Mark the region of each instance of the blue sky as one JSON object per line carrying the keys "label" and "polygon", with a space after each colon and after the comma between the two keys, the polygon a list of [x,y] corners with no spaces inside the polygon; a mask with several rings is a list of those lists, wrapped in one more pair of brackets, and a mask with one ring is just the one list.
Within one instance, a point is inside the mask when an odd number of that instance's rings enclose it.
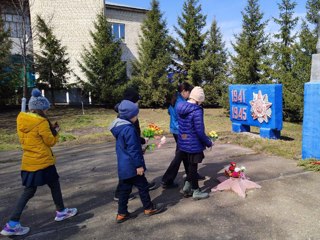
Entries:
{"label": "blue sky", "polygon": [[[233,41],[233,35],[239,33],[241,30],[242,18],[241,11],[243,11],[247,3],[247,0],[198,0],[202,7],[202,13],[207,15],[207,24],[206,29],[209,28],[214,18],[216,19],[223,35],[223,39],[226,43],[226,45],[230,50],[230,41]],[[176,35],[173,29],[173,26],[177,26],[177,19],[181,14],[184,0],[160,0],[160,8],[167,23],[170,34]],[[281,0],[260,0],[260,9],[264,14],[264,20],[270,19],[273,17],[279,17],[279,12],[277,3],[281,3]],[[107,0],[106,2],[122,4],[142,8],[150,9],[150,0]],[[297,5],[295,11],[296,16],[305,17],[306,9],[305,7],[307,0],[296,0]],[[270,20],[265,32],[272,33],[277,32],[278,28],[276,24],[271,20]]]}

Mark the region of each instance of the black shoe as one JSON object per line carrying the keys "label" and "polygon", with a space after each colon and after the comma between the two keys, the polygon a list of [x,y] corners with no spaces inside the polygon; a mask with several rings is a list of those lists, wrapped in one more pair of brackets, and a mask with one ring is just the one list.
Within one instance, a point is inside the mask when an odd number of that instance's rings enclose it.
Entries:
{"label": "black shoe", "polygon": [[198,172],[198,180],[205,180],[206,178],[207,177],[200,175]]}
{"label": "black shoe", "polygon": [[156,183],[154,182],[149,182],[148,185],[149,191],[155,190],[157,187]]}
{"label": "black shoe", "polygon": [[166,184],[167,183],[162,183],[162,188],[164,189],[168,189],[177,188],[180,186],[176,183]]}
{"label": "black shoe", "polygon": [[[130,194],[128,200],[130,201],[136,198],[137,197],[133,194]],[[119,201],[119,197],[118,196],[114,196],[113,200],[114,198],[114,201]]]}

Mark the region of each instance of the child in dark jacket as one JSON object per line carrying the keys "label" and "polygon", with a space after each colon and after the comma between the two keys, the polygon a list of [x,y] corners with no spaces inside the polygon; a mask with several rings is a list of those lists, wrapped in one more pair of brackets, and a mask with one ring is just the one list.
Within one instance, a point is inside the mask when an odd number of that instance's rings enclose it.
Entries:
{"label": "child in dark jacket", "polygon": [[194,87],[189,96],[189,100],[178,105],[177,108],[179,128],[178,143],[181,153],[184,157],[188,159],[189,165],[186,181],[183,190],[185,197],[191,196],[195,199],[203,199],[209,197],[209,194],[201,191],[198,184],[198,176],[197,178],[198,163],[201,163],[204,157],[203,150],[207,147],[211,147],[213,144],[210,139],[206,136],[205,131],[203,116],[203,109],[200,105],[205,99],[204,90],[200,87]]}
{"label": "child in dark jacket", "polygon": [[135,216],[129,213],[127,209],[128,200],[133,186],[137,187],[139,191],[139,195],[144,208],[144,215],[150,216],[162,212],[164,208],[164,204],[153,204],[150,198],[148,186],[148,182],[144,174],[146,168],[140,141],[140,137],[138,134],[136,129],[133,124],[137,121],[137,117],[139,110],[136,104],[127,100],[123,100],[118,107],[118,118],[114,120],[110,128],[110,130],[116,139],[116,149],[118,165],[119,190],[118,213],[116,217],[116,222],[121,223]]}
{"label": "child in dark jacket", "polygon": [[[134,103],[138,106],[138,102],[141,98],[138,93],[137,89],[136,89],[132,87],[129,87],[124,91],[123,100],[128,100]],[[139,136],[141,136],[141,131],[139,121],[139,119],[137,119],[133,124],[135,127]],[[155,182],[148,182],[148,187],[150,191],[156,189],[157,187]],[[119,185],[118,185],[115,192],[114,199],[116,201],[120,200],[119,199]],[[146,142],[145,138],[140,137],[141,146],[142,144],[143,146]],[[115,105],[114,109],[118,114],[118,108],[120,103],[119,103]],[[134,199],[135,197],[135,195],[134,194],[130,194],[129,199],[129,201]]]}

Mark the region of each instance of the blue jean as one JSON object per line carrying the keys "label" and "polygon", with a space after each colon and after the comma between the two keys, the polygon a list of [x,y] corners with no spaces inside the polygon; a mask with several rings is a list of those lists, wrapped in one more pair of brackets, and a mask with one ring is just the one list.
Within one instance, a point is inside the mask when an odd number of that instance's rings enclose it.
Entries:
{"label": "blue jean", "polygon": [[118,214],[126,214],[128,213],[127,206],[130,193],[132,192],[132,187],[134,186],[138,188],[140,199],[143,205],[144,209],[151,209],[153,206],[149,193],[148,183],[146,178],[144,175],[142,176],[137,175],[137,176],[127,179],[121,179],[120,178],[118,187],[119,191],[118,212]]}

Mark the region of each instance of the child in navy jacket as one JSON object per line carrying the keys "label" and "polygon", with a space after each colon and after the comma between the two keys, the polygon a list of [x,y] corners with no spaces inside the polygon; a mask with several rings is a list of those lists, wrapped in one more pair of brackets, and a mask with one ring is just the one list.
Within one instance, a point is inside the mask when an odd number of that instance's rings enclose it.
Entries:
{"label": "child in navy jacket", "polygon": [[190,93],[189,100],[178,105],[177,108],[179,128],[178,143],[181,154],[184,158],[188,159],[189,165],[186,181],[183,190],[185,197],[191,196],[195,199],[203,199],[209,197],[209,194],[201,191],[198,184],[198,172],[197,174],[198,167],[198,163],[201,163],[204,157],[203,150],[207,147],[211,147],[213,144],[210,139],[206,136],[203,116],[203,109],[200,104],[205,100],[204,90],[200,87],[194,87]]}
{"label": "child in navy jacket", "polygon": [[133,125],[137,120],[137,116],[139,112],[137,105],[132,102],[124,99],[118,106],[118,118],[114,120],[110,128],[110,130],[116,139],[116,149],[118,165],[119,189],[118,213],[116,219],[119,224],[135,216],[129,213],[127,209],[128,200],[133,186],[137,187],[139,191],[139,195],[144,208],[144,215],[150,216],[162,212],[164,208],[164,204],[153,204],[150,198],[147,179],[144,174],[146,168],[140,141],[140,137],[134,125]]}

